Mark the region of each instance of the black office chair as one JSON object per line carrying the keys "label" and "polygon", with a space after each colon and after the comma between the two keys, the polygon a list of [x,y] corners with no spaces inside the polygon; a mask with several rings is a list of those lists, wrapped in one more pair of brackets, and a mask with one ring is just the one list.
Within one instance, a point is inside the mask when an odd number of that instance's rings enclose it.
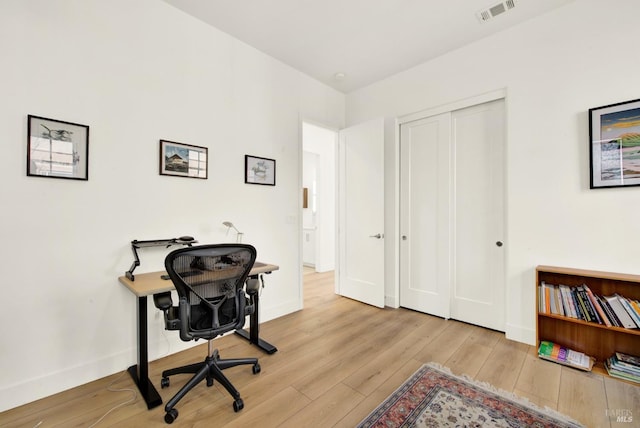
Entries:
{"label": "black office chair", "polygon": [[[243,327],[246,316],[251,314],[254,309],[247,298],[244,287],[256,257],[256,251],[253,246],[245,244],[218,244],[196,246],[178,249],[168,254],[165,260],[165,268],[177,291],[179,299],[178,306],[173,306],[170,292],[154,295],[155,305],[164,312],[165,326],[167,330],[179,330],[181,339],[185,341],[204,339],[208,340],[208,355],[202,362],[164,371],[162,375],[161,388],[169,387],[169,376],[182,373],[193,373],[194,375],[165,405],[165,422],[171,424],[178,416],[178,412],[174,407],[191,389],[205,379],[210,388],[217,379],[234,398],[233,407],[237,413],[245,406],[239,393],[222,372],[226,368],[247,364],[253,365],[252,370],[255,375],[261,371],[257,358],[220,359],[217,349],[213,348],[212,339],[224,333]],[[253,288],[257,287],[256,280],[249,280],[249,287]]]}

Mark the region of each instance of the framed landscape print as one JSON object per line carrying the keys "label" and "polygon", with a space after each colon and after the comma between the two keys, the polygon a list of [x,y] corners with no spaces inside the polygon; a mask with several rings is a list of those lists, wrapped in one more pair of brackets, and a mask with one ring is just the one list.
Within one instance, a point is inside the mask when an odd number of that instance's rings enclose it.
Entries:
{"label": "framed landscape print", "polygon": [[245,155],[245,183],[251,184],[268,185],[275,186],[276,162],[274,159],[263,158],[249,155]]}
{"label": "framed landscape print", "polygon": [[165,140],[160,140],[160,147],[159,166],[161,175],[165,175],[194,178],[208,179],[208,148],[196,146]]}
{"label": "framed landscape print", "polygon": [[601,188],[635,186],[640,185],[640,99],[589,109],[590,145],[590,188]]}
{"label": "framed landscape print", "polygon": [[88,162],[89,126],[36,116],[28,115],[27,150],[27,176],[34,176],[82,180],[88,180]]}

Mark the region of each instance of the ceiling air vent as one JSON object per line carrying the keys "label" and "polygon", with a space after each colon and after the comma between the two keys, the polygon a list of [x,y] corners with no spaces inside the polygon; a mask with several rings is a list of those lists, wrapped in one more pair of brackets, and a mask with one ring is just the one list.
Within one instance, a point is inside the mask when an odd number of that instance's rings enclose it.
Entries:
{"label": "ceiling air vent", "polygon": [[480,22],[485,22],[489,20],[514,8],[517,0],[505,0],[488,7],[475,13],[477,17]]}

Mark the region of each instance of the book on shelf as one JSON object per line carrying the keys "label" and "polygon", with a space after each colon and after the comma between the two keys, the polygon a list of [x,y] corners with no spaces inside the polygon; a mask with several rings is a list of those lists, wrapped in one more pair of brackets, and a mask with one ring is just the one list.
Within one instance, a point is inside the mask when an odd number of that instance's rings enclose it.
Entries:
{"label": "book on shelf", "polygon": [[631,304],[630,300],[626,298],[616,294],[618,298],[618,299],[622,304],[624,308],[630,316],[636,325],[636,326],[640,327],[640,316],[635,310]]}
{"label": "book on shelf", "polygon": [[620,352],[615,352],[614,356],[619,363],[640,369],[640,356],[638,356],[627,354]]}
{"label": "book on shelf", "polygon": [[624,307],[621,300],[617,294],[610,296],[603,296],[604,298],[609,304],[612,310],[620,322],[621,326],[625,328],[636,328],[638,327]]}
{"label": "book on shelf", "polygon": [[595,362],[595,358],[589,356],[581,352],[575,351],[552,342],[548,341],[541,341],[538,350],[538,355],[540,358],[585,371],[591,371]]}
{"label": "book on shelf", "polygon": [[580,286],[576,287],[576,293],[584,310],[585,315],[585,319],[590,322],[596,322],[600,324],[604,323],[599,319],[597,312],[594,307],[590,299],[586,290],[585,285]]}
{"label": "book on shelf", "polygon": [[590,305],[593,309],[594,313],[600,324],[604,324],[611,327],[611,322],[607,319],[603,310],[596,299],[594,294],[586,284],[583,284],[582,286],[584,290],[589,301]]}
{"label": "book on shelf", "polygon": [[555,285],[541,281],[539,288],[539,312],[549,314],[562,316],[605,325],[609,327],[618,327],[630,329],[640,328],[640,301],[627,298],[618,294],[614,294],[610,296],[602,296],[595,293],[585,284],[579,286]]}
{"label": "book on shelf", "polygon": [[636,376],[640,380],[640,369],[637,367],[630,366],[620,362],[616,359],[615,355],[609,358],[608,358],[607,362],[610,368],[628,376]]}
{"label": "book on shelf", "polygon": [[617,352],[605,361],[605,367],[610,376],[638,383],[640,383],[640,365],[636,364],[640,362],[640,357]]}
{"label": "book on shelf", "polygon": [[596,299],[597,298],[599,303],[603,309],[612,326],[621,327],[622,327],[622,325],[609,304],[603,296],[600,296],[596,295]]}
{"label": "book on shelf", "polygon": [[576,319],[578,318],[574,299],[572,293],[571,288],[566,285],[561,284],[558,286],[563,297],[563,301],[566,309],[568,309],[567,316]]}

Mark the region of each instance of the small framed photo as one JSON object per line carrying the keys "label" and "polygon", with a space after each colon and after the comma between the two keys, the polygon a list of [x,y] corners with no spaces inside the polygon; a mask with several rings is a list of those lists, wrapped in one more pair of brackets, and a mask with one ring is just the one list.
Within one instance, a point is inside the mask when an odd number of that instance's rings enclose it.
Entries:
{"label": "small framed photo", "polygon": [[159,171],[160,175],[165,175],[194,178],[208,179],[208,148],[196,146],[165,140],[160,140]]}
{"label": "small framed photo", "polygon": [[590,145],[590,189],[602,188],[636,186],[640,185],[640,99],[589,109]]}
{"label": "small framed photo", "polygon": [[248,155],[245,155],[245,183],[251,184],[268,185],[275,186],[276,168],[276,160]]}
{"label": "small framed photo", "polygon": [[88,180],[89,126],[31,115],[28,115],[27,150],[27,176],[33,176],[82,180]]}

